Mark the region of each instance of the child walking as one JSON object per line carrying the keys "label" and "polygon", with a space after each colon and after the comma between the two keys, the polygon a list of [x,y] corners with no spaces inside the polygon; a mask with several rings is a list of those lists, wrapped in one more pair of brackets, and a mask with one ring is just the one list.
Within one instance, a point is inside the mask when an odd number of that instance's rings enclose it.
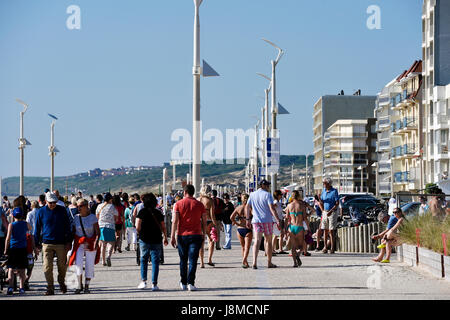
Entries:
{"label": "child walking", "polygon": [[[7,291],[7,295],[13,295],[14,272],[19,274],[20,282],[19,294],[25,294],[24,285],[26,278],[25,271],[28,266],[27,239],[27,233],[32,229],[30,224],[23,220],[25,217],[21,207],[16,207],[13,211],[14,222],[10,224],[9,223],[4,254],[8,256],[7,262],[9,286]],[[34,248],[34,238],[32,241],[32,245]]]}

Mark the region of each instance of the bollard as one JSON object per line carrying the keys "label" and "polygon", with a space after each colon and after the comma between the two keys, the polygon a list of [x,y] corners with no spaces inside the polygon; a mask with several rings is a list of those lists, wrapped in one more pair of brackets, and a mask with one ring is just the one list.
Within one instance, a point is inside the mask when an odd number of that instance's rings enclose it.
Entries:
{"label": "bollard", "polygon": [[[380,232],[380,228],[378,227],[380,227],[378,223],[374,223],[374,227],[373,232],[377,234],[381,233]],[[378,243],[373,244],[373,252],[378,253],[378,251],[377,247],[381,242],[381,240],[378,240]]]}
{"label": "bollard", "polygon": [[[373,232],[373,225],[372,223],[368,225],[368,233],[370,236]],[[374,252],[373,249],[372,243],[369,243],[368,247],[368,251],[369,253],[373,253]]]}
{"label": "bollard", "polygon": [[343,252],[347,252],[348,237],[347,234],[347,228],[343,228],[343,232],[342,230],[343,236],[343,245],[342,250]]}
{"label": "bollard", "polygon": [[348,227],[347,230],[347,238],[348,236],[347,240],[348,238],[347,247],[347,252],[351,252],[351,227]]}
{"label": "bollard", "polygon": [[350,250],[348,251],[353,252],[354,248],[354,242],[355,244],[354,239],[353,232],[353,228],[350,228]]}
{"label": "bollard", "polygon": [[347,242],[348,242],[346,229],[348,228],[343,228],[342,235],[343,233],[343,244],[342,251],[345,252],[346,252],[347,248]]}
{"label": "bollard", "polygon": [[363,243],[363,226],[359,226],[358,230],[359,232],[359,253],[363,253],[364,252]]}
{"label": "bollard", "polygon": [[363,225],[363,252],[366,253],[368,252],[368,239],[369,237],[367,229],[367,225]]}

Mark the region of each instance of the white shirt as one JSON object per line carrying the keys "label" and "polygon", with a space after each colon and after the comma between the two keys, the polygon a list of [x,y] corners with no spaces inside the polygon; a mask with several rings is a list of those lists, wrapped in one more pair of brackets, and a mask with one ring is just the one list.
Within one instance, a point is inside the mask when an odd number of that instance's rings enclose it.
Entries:
{"label": "white shirt", "polygon": [[33,236],[34,234],[35,227],[36,213],[36,209],[31,210],[33,211],[28,212],[26,220],[26,222],[30,224],[32,228],[31,233]]}
{"label": "white shirt", "polygon": [[393,212],[396,207],[396,200],[395,198],[391,198],[388,203],[389,207],[388,213],[391,217],[393,214]]}
{"label": "white shirt", "polygon": [[84,237],[83,229],[81,226],[80,221],[80,217],[81,217],[83,226],[87,237],[90,238],[95,234],[94,225],[94,224],[98,222],[98,221],[95,215],[91,214],[85,217],[82,217],[78,214],[74,216],[74,222],[76,233],[76,235],[80,237]]}
{"label": "white shirt", "polygon": [[97,207],[96,212],[96,217],[98,214],[98,223],[100,228],[106,228],[115,230],[115,216],[118,216],[118,212],[114,205],[105,203],[107,204],[102,204]]}

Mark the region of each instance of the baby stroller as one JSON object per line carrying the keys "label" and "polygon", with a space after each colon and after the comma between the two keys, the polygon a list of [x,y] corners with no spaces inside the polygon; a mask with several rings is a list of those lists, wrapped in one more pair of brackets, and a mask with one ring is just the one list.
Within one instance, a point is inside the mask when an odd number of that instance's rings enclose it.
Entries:
{"label": "baby stroller", "polygon": [[[3,288],[8,286],[8,275],[7,260],[2,260],[4,261],[0,261],[0,291],[3,291]],[[13,285],[14,291],[16,291],[18,287],[17,284],[17,277],[15,273],[13,273],[14,280]]]}
{"label": "baby stroller", "polygon": [[3,291],[4,286],[7,286],[7,280],[8,276],[7,272],[6,261],[1,261],[0,264],[0,291]]}

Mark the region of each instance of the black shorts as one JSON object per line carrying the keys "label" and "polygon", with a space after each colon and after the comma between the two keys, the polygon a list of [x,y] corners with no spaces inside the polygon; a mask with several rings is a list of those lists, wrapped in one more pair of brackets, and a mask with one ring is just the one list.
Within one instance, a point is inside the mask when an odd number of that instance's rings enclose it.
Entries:
{"label": "black shorts", "polygon": [[115,224],[115,231],[119,231],[122,230],[123,226],[123,224]]}
{"label": "black shorts", "polygon": [[9,248],[8,251],[8,255],[7,266],[8,268],[17,269],[25,269],[28,267],[27,248]]}

